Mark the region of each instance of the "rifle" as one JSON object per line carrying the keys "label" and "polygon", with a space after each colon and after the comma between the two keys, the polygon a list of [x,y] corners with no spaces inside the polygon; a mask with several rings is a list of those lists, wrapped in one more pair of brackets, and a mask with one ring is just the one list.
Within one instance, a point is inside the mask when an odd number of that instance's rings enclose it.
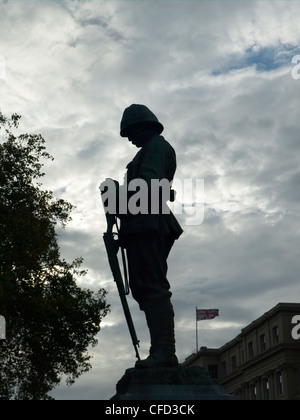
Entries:
{"label": "rifle", "polygon": [[[102,194],[103,192],[100,187],[102,201],[105,213],[107,224],[107,231],[103,233],[103,237],[108,257],[109,263],[113,276],[114,280],[116,283],[125,316],[135,351],[137,359],[140,360],[139,353],[137,347],[139,347],[139,341],[136,334],[130,311],[126,297],[129,293],[129,288],[125,250],[120,244],[119,235],[119,230],[116,215],[110,213],[105,209],[105,205]],[[118,255],[119,248],[121,251],[124,275],[124,282],[123,280],[118,259]],[[113,232],[114,227],[116,227],[117,232]]]}

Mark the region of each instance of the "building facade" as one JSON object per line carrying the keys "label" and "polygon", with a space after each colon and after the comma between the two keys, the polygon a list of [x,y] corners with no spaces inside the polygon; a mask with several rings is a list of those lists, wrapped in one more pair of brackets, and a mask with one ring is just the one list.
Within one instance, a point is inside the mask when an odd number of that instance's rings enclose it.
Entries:
{"label": "building facade", "polygon": [[188,357],[182,365],[186,366],[202,366],[208,370],[215,385],[220,385],[229,393],[236,395],[240,400],[300,400],[300,323],[300,303],[280,303],[243,329],[236,338],[218,349],[212,349],[205,347],[201,347],[199,352]]}

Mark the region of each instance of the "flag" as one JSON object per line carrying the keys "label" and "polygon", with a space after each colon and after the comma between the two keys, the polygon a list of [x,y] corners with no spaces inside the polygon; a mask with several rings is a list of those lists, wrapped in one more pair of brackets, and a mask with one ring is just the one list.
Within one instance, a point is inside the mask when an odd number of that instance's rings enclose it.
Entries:
{"label": "flag", "polygon": [[200,309],[196,308],[196,319],[197,321],[211,319],[216,318],[214,317],[219,316],[219,309]]}

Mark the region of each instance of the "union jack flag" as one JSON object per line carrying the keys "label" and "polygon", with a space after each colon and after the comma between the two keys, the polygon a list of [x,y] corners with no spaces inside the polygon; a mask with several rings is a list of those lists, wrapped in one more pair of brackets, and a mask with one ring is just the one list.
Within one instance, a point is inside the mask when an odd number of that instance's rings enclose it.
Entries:
{"label": "union jack flag", "polygon": [[219,309],[200,309],[196,308],[196,319],[197,321],[211,319],[216,318],[214,317],[219,316]]}

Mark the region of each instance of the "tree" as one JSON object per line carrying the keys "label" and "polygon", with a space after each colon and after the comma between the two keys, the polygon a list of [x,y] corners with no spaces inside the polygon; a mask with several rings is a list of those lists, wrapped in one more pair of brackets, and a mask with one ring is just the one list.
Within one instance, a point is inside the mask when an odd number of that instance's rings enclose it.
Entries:
{"label": "tree", "polygon": [[45,141],[41,135],[31,134],[17,134],[20,116],[15,114],[9,119],[0,112],[0,314],[6,319],[6,340],[0,340],[0,399],[50,399],[49,393],[66,375],[66,382],[70,385],[83,373],[91,368],[88,346],[96,346],[101,320],[109,313],[109,306],[106,301],[106,290],[100,289],[97,293],[78,287],[77,278],[87,273],[79,269],[83,259],[78,258],[70,264],[61,258],[55,228],[58,223],[64,227],[70,219],[71,204],[61,199],[54,199],[52,192],[43,190],[40,183],[42,164],[41,159],[53,159],[46,150]]}

